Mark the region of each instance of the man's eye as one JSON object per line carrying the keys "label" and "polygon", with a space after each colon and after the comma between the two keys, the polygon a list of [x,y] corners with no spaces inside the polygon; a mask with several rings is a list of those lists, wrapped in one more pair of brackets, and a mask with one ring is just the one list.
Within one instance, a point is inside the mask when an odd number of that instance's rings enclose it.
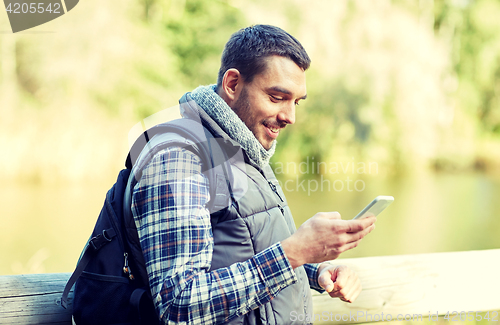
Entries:
{"label": "man's eye", "polygon": [[271,97],[273,101],[280,101],[284,99],[282,98],[271,95],[269,96]]}

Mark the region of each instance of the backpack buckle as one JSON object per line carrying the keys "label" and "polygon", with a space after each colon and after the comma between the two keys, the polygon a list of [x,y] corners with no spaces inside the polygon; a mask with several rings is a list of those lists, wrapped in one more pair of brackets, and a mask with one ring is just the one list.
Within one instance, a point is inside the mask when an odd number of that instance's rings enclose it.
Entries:
{"label": "backpack buckle", "polygon": [[103,246],[109,242],[111,242],[114,236],[115,238],[116,234],[114,230],[114,229],[111,228],[109,229],[104,229],[101,234],[98,235],[89,240],[89,245],[95,250],[99,250]]}
{"label": "backpack buckle", "polygon": [[107,230],[105,228],[102,233],[103,238],[109,242],[112,240],[112,237],[108,238],[109,237],[105,234],[107,234]]}

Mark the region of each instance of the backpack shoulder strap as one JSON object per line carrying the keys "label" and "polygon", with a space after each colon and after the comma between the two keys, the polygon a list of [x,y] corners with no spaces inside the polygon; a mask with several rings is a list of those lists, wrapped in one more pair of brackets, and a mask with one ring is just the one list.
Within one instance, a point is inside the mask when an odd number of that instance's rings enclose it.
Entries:
{"label": "backpack shoulder strap", "polygon": [[128,180],[123,200],[123,207],[125,234],[125,239],[138,266],[136,271],[141,279],[148,279],[139,238],[131,208],[133,188],[141,178],[144,167],[149,163],[156,153],[168,147],[179,146],[193,152],[200,157],[202,164],[202,172],[208,179],[211,198],[207,207],[210,211],[212,228],[218,223],[218,214],[213,212],[222,210],[229,206],[232,202],[230,185],[232,181],[232,174],[229,166],[227,154],[223,147],[224,143],[215,137],[201,124],[190,119],[181,119],[158,125],[143,134],[143,139],[149,138],[140,153],[133,159],[134,154],[131,150],[126,162],[134,162],[134,166]]}

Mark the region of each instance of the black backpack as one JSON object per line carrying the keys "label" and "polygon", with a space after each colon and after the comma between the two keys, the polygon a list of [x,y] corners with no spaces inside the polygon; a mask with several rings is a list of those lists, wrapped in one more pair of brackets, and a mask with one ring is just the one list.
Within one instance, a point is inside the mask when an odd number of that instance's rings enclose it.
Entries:
{"label": "black backpack", "polygon": [[[145,264],[135,224],[130,208],[133,185],[139,180],[144,167],[157,152],[169,146],[181,146],[197,154],[202,160],[202,172],[208,177],[211,197],[208,207],[211,213],[212,229],[217,223],[218,217],[231,202],[229,186],[229,169],[226,165],[228,159],[238,150],[232,144],[219,138],[215,138],[205,125],[190,119],[184,118],[155,126],[144,133],[133,145],[126,161],[126,168],[120,171],[117,181],[107,193],[104,204],[92,234],[83,251],[75,270],[66,285],[61,300],[61,305],[66,309],[68,302],[68,294],[76,281],[73,303],[73,317],[77,325],[93,324],[158,324],[159,320],[152,301]],[[135,174],[130,173],[135,164]]]}

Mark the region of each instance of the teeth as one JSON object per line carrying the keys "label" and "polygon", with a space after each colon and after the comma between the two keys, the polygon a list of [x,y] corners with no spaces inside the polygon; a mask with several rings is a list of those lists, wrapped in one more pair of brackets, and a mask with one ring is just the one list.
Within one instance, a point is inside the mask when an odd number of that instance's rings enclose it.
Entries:
{"label": "teeth", "polygon": [[274,128],[269,127],[269,128],[273,133],[277,133],[279,130],[280,129]]}

